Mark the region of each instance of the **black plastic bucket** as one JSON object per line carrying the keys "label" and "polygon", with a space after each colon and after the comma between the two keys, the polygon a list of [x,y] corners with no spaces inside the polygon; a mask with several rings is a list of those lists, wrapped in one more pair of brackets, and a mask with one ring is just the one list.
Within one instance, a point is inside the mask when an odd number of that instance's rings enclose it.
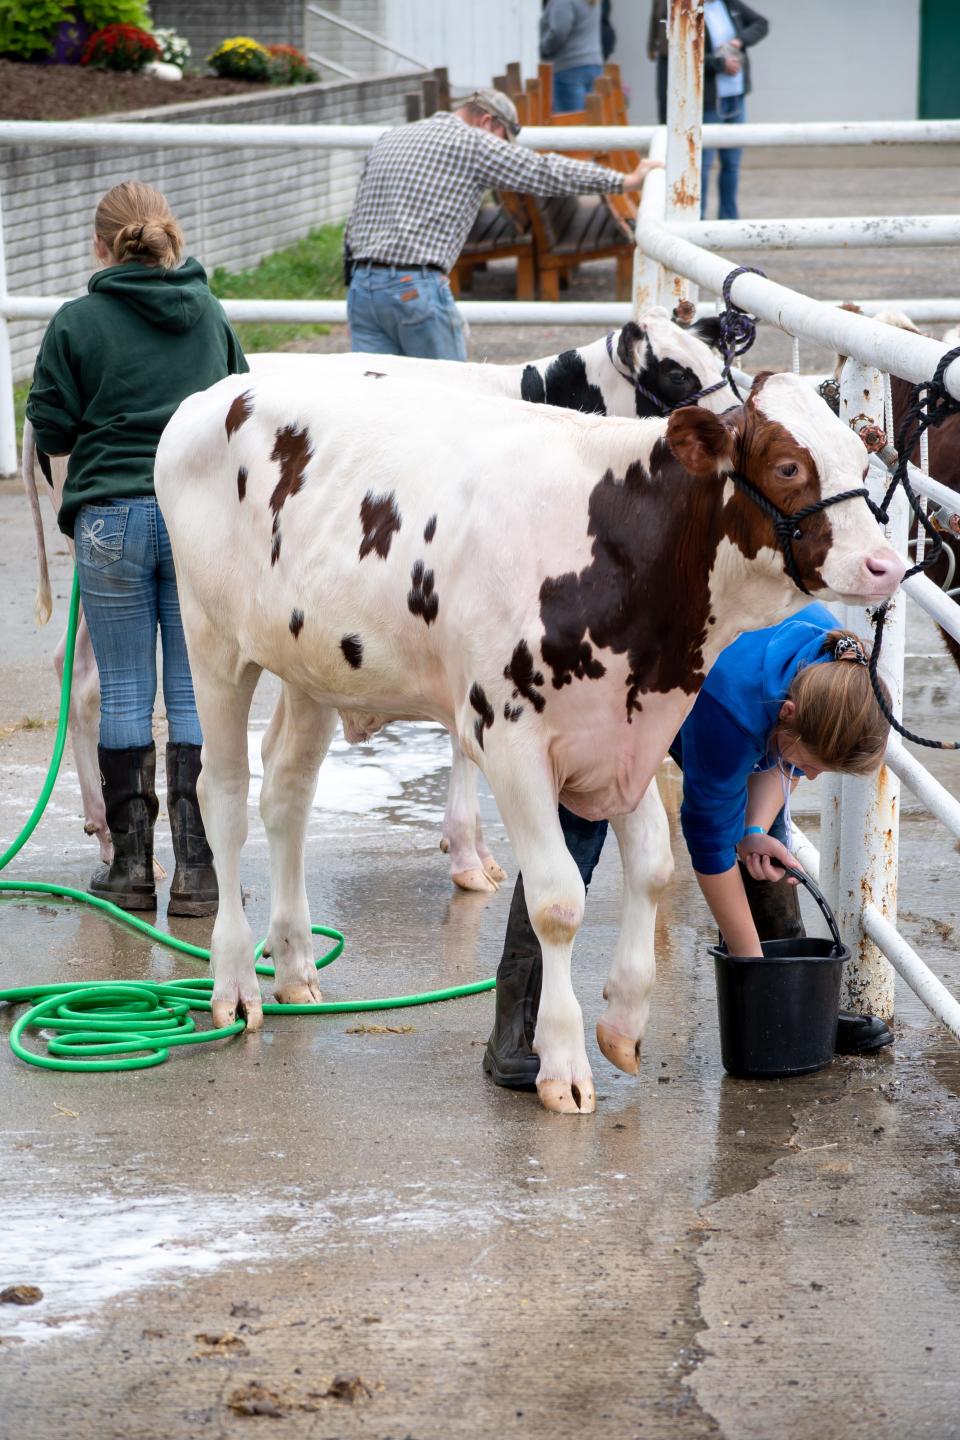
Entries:
{"label": "black plastic bucket", "polygon": [[710,949],[715,961],[722,1062],[727,1073],[741,1077],[782,1077],[816,1072],[831,1063],[835,1049],[842,969],[851,952],[843,943],[832,911],[814,881],[798,870],[791,871],[814,896],[830,927],[832,939],[804,938],[762,942],[763,957],[731,957],[722,945]]}

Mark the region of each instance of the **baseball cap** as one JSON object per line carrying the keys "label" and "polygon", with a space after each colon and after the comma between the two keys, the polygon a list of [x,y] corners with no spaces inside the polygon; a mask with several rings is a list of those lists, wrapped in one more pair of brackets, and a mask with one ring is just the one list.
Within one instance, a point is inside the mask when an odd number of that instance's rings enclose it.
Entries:
{"label": "baseball cap", "polygon": [[508,139],[512,142],[516,141],[521,128],[515,106],[508,96],[493,88],[476,90],[459,103],[463,105],[473,105],[490,115],[504,126]]}

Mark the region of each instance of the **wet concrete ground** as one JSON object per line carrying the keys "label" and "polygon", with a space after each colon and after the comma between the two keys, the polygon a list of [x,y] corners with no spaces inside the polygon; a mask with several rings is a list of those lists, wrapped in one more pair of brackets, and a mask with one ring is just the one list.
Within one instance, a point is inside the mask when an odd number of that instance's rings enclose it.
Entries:
{"label": "wet concrete ground", "polygon": [[[656,1440],[950,1437],[959,1434],[960,1214],[957,1161],[960,1051],[907,989],[897,986],[897,1043],[874,1060],[838,1060],[822,1074],[782,1083],[730,1080],[720,1064],[708,917],[676,838],[677,871],[657,925],[658,986],[639,1079],[611,1070],[591,1038],[617,933],[620,870],[612,840],[598,868],[573,964],[599,1096],[596,1116],[576,1121],[543,1113],[534,1097],[495,1090],[479,1071],[492,996],[367,1017],[272,1018],[261,1036],[175,1053],[164,1067],[125,1075],[64,1076],[28,1068],[0,1049],[0,1285],[39,1284],[45,1298],[28,1309],[0,1303],[0,1434],[77,1440],[277,1434],[392,1440],[498,1436]],[[324,978],[327,999],[392,994],[471,981],[495,970],[516,866],[491,803],[484,824],[511,878],[493,899],[453,894],[436,844],[445,794],[446,743],[436,729],[397,726],[369,746],[337,749],[310,827],[308,885],[313,916],[345,931],[348,950]],[[0,833],[5,842],[29,814],[52,744],[56,697],[48,662],[57,634],[33,632],[29,524],[16,484],[0,486]],[[0,900],[0,987],[41,981],[184,976],[199,970],[75,905]],[[951,839],[907,802],[902,826],[901,929],[956,994],[960,989],[958,855]],[[81,831],[76,783],[68,764],[42,826],[7,874],[83,886],[96,857]],[[920,730],[947,735],[958,725],[960,685],[924,624],[911,626],[908,711]],[[268,906],[266,851],[253,790],[243,874],[254,933],[265,932]],[[52,558],[58,618],[65,613],[69,559]],[[817,786],[795,806],[798,820],[816,840]],[[940,754],[930,766],[958,794],[958,761]],[[205,943],[210,921],[176,921],[176,934]],[[267,683],[255,701],[254,738],[271,712]],[[400,1033],[349,1033],[365,1022],[400,1026]],[[675,816],[678,782],[665,771],[663,793]],[[163,808],[157,850],[170,863]],[[512,355],[531,340],[514,331]]]}

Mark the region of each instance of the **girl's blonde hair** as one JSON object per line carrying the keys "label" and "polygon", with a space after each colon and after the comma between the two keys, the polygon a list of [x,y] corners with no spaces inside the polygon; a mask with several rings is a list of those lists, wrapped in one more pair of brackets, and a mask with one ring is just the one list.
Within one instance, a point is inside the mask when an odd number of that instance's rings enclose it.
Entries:
{"label": "girl's blonde hair", "polygon": [[95,213],[95,232],[110,250],[117,264],[136,262],[169,270],[179,264],[183,251],[183,235],[162,193],[152,187],[137,181],[127,180],[113,187],[102,198]]}
{"label": "girl's blonde hair", "polygon": [[[876,700],[868,673],[871,645],[852,632],[838,629],[826,634],[823,650],[834,662],[809,664],[796,674],[786,697],[796,705],[793,719],[779,722],[770,740],[776,744],[800,742],[828,770],[868,776],[882,764],[890,727]],[[887,704],[891,704],[887,687],[877,678]]]}

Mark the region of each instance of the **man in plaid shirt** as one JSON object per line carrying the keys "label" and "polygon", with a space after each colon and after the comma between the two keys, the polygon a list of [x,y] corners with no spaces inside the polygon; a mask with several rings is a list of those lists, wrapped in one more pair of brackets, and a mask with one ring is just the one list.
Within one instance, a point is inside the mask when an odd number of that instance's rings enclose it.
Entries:
{"label": "man in plaid shirt", "polygon": [[464,330],[446,277],[463,247],[488,189],[499,188],[542,196],[639,190],[653,163],[645,160],[627,174],[594,164],[515,147],[520,128],[512,101],[496,90],[477,91],[452,113],[444,112],[387,132],[369,151],[344,241],[350,273],[348,313],[353,351],[466,360]]}

